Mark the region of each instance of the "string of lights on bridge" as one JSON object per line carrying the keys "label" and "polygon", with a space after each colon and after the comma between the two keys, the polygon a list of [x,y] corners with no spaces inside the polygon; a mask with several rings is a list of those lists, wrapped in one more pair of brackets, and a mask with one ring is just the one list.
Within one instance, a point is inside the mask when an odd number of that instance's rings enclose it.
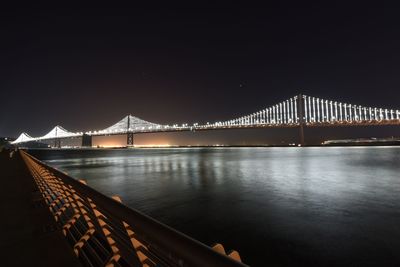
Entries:
{"label": "string of lights on bridge", "polygon": [[114,135],[130,133],[143,133],[204,130],[237,128],[276,127],[295,127],[301,124],[305,126],[348,125],[390,124],[400,124],[400,110],[388,109],[350,104],[304,95],[298,95],[257,112],[229,120],[202,124],[197,123],[191,124],[186,123],[182,124],[165,125],[149,122],[130,115],[111,126],[102,130],[83,132],[71,132],[60,126],[54,127],[50,132],[43,136],[37,137],[33,137],[23,132],[13,143],[15,144],[33,141],[52,140],[50,139],[81,137],[84,135],[93,136],[99,136]]}

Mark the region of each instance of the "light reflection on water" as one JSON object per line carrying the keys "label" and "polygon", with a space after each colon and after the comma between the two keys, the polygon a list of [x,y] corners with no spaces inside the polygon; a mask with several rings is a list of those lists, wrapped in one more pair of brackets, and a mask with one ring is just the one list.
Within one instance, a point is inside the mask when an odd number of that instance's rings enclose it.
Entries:
{"label": "light reflection on water", "polygon": [[206,243],[221,242],[227,247],[238,250],[246,263],[258,266],[276,265],[281,266],[306,265],[310,266],[337,265],[387,266],[393,263],[400,265],[400,259],[397,253],[400,247],[400,147],[334,147],[328,148],[228,148],[154,149],[74,151],[37,151],[33,154],[77,178],[84,178],[89,185],[108,195],[119,195],[125,204],[142,211]]}

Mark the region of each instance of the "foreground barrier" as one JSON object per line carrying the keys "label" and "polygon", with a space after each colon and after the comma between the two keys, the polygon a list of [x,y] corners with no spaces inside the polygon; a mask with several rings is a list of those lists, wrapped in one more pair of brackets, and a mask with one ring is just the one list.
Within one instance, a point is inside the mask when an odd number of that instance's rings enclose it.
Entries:
{"label": "foreground barrier", "polygon": [[176,266],[183,267],[187,266],[212,267],[242,267],[247,266],[240,262],[240,255],[235,251],[230,252],[226,255],[225,250],[222,245],[218,244],[211,248],[137,211],[123,205],[118,197],[110,198],[87,186],[84,181],[77,181],[66,174],[45,164],[24,151],[20,151],[21,155],[29,169],[39,189],[55,219],[61,227],[66,238],[73,248],[77,256],[84,266],[138,266],[142,267],[163,266],[171,267]]}

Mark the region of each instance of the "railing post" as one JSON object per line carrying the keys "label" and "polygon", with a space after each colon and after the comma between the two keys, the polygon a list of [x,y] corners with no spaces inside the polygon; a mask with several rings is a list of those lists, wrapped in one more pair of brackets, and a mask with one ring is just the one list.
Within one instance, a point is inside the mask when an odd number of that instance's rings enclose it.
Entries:
{"label": "railing post", "polygon": [[[156,266],[156,263],[155,263],[148,258],[143,252],[143,250],[148,251],[149,251],[148,247],[147,247],[138,240],[135,238],[135,234],[131,227],[126,222],[122,221],[122,224],[131,242],[131,244],[134,249],[136,253],[131,256],[137,256],[132,258],[138,265],[139,266],[149,266],[146,264],[151,263],[150,267],[151,266]],[[122,201],[120,197],[116,195],[111,197],[113,198],[113,199],[121,203],[122,203]]]}

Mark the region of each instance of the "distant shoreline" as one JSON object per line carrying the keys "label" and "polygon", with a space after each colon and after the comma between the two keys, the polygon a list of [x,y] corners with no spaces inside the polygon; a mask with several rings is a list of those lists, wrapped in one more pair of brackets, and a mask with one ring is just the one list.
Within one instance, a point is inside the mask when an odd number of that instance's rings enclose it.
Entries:
{"label": "distant shoreline", "polygon": [[[108,150],[129,149],[154,149],[187,148],[263,148],[286,147],[290,147],[295,148],[300,146],[294,145],[221,145],[217,146],[207,145],[190,145],[186,146],[170,146],[166,147],[150,146],[123,147],[73,147],[51,148],[25,148],[31,150]],[[382,146],[400,146],[400,142],[388,143],[379,142],[375,143],[367,143],[337,143],[322,145],[307,145],[303,147],[352,147],[369,146],[373,147]]]}

